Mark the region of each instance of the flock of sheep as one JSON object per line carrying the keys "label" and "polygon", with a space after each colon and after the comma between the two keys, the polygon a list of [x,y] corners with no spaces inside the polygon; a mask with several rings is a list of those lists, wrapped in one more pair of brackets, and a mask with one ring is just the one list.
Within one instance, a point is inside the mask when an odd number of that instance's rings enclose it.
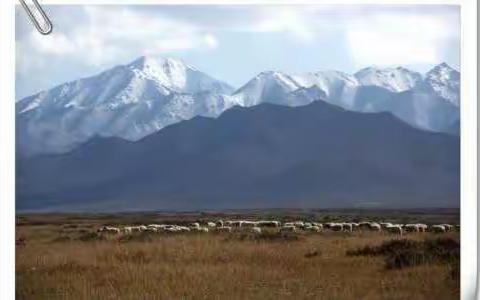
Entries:
{"label": "flock of sheep", "polygon": [[263,228],[275,228],[280,232],[296,232],[300,230],[311,232],[321,232],[325,230],[345,232],[351,232],[361,230],[374,231],[379,232],[383,231],[394,234],[402,235],[406,232],[433,232],[442,233],[460,229],[459,225],[444,224],[428,225],[420,223],[412,224],[395,224],[384,222],[363,222],[357,223],[351,222],[333,223],[323,223],[298,221],[282,223],[279,221],[270,220],[266,221],[251,221],[243,220],[225,221],[219,220],[215,222],[206,222],[204,225],[197,222],[192,223],[186,226],[167,224],[152,224],[148,225],[116,227],[104,226],[98,229],[99,233],[126,234],[131,234],[137,232],[151,232],[155,233],[166,232],[209,232],[213,231],[218,232],[231,232],[237,230],[244,230],[252,232],[256,234],[261,234]]}

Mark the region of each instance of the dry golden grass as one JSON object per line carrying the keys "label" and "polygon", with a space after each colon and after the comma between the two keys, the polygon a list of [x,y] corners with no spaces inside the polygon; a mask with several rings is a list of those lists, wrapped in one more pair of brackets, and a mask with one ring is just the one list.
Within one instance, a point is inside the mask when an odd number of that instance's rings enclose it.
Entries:
{"label": "dry golden grass", "polygon": [[[329,299],[459,299],[459,279],[452,276],[448,265],[436,263],[397,270],[386,270],[384,257],[347,256],[345,251],[369,245],[377,245],[394,237],[385,234],[373,233],[347,233],[299,234],[299,240],[239,239],[236,235],[222,234],[199,234],[155,235],[147,240],[133,240],[123,243],[112,237],[104,241],[58,241],[61,225],[29,225],[17,227],[17,236],[26,237],[26,245],[16,247],[16,294],[18,299]],[[410,234],[408,238],[420,240],[431,234]],[[446,234],[458,239],[458,233],[450,233]]]}

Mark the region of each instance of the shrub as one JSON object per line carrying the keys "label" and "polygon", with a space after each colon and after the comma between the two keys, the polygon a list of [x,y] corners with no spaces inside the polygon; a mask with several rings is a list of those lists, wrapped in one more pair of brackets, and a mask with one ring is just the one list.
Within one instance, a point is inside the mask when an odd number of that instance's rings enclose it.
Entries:
{"label": "shrub", "polygon": [[385,262],[386,262],[386,269],[399,269],[424,264],[430,261],[433,258],[425,254],[426,253],[419,249],[403,249],[387,254]]}
{"label": "shrub", "polygon": [[422,248],[421,247],[422,242],[418,242],[413,240],[403,239],[401,240],[391,240],[383,243],[379,246],[372,246],[368,245],[360,249],[352,250],[347,251],[347,255],[352,256],[372,256],[387,255],[399,251],[408,249],[409,250]]}
{"label": "shrub", "polygon": [[451,264],[459,264],[460,256],[460,245],[458,241],[451,238],[438,238],[436,239],[428,239],[424,241],[415,241],[406,239],[398,240],[392,240],[385,242],[378,246],[366,246],[360,249],[346,251],[348,256],[385,256],[386,269],[396,269],[437,262]]}

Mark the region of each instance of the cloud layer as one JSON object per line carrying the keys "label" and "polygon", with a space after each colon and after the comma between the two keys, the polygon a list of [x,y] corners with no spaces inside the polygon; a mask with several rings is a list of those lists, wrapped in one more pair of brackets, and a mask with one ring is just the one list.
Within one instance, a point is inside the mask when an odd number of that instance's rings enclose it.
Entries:
{"label": "cloud layer", "polygon": [[[288,65],[284,56],[296,56],[295,52],[318,53],[324,58],[308,57],[303,59],[321,62],[326,56],[341,69],[353,69],[368,65],[426,65],[448,60],[454,65],[458,63],[460,25],[459,8],[454,6],[300,6],[256,6],[50,6],[46,8],[54,24],[54,32],[48,36],[39,35],[28,22],[21,7],[17,7],[17,99],[66,80],[88,75],[114,65],[127,62],[141,55],[169,55],[187,57],[205,65],[216,59],[230,61],[233,51],[239,60],[248,59],[251,66],[262,65],[261,61],[272,61],[277,69],[301,71],[297,68],[305,64],[296,62],[297,67]],[[239,82],[242,75],[246,79],[257,70],[253,66],[251,71],[244,74],[230,74],[225,65],[225,70],[220,67],[212,71],[227,81]],[[257,49],[255,55],[248,52]],[[259,60],[259,64],[252,60]]]}

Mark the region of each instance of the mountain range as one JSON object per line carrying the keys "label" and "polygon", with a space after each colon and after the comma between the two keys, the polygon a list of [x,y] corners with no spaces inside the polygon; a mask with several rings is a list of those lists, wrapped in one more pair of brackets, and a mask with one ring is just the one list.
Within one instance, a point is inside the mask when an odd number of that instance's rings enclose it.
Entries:
{"label": "mountain range", "polygon": [[18,101],[16,105],[17,123],[17,152],[19,156],[31,156],[41,154],[66,153],[95,137],[117,137],[130,141],[137,141],[170,125],[199,116],[208,117],[217,117],[227,110],[235,106],[249,107],[265,103],[296,107],[320,100],[355,112],[388,112],[414,127],[431,131],[458,135],[459,129],[460,73],[444,63],[438,65],[424,75],[402,67],[390,68],[369,67],[352,74],[335,71],[324,71],[295,75],[274,71],[262,72],[241,87],[237,89],[204,73],[180,60],[172,58],[141,57],[131,63],[115,67],[94,76],[66,83]]}
{"label": "mountain range", "polygon": [[17,209],[24,211],[54,210],[109,211],[136,210],[177,210],[243,208],[317,208],[372,207],[381,208],[458,207],[460,200],[460,142],[459,137],[460,73],[444,63],[437,65],[424,75],[402,67],[383,68],[369,67],[352,74],[335,71],[322,71],[303,74],[288,74],[277,71],[262,72],[237,89],[176,58],[142,57],[130,63],[115,67],[95,76],[69,82],[18,101],[16,105],[17,135],[16,185]]}
{"label": "mountain range", "polygon": [[353,112],[319,100],[306,105],[294,107],[270,104],[231,108],[216,118],[197,117],[171,125],[136,142],[114,137],[96,137],[66,154],[54,155],[41,155],[17,160],[17,210],[101,211],[222,209],[227,208],[325,208],[348,207],[404,208],[427,207],[459,207],[459,138],[452,135],[421,130],[408,125],[389,112],[373,113]]}

